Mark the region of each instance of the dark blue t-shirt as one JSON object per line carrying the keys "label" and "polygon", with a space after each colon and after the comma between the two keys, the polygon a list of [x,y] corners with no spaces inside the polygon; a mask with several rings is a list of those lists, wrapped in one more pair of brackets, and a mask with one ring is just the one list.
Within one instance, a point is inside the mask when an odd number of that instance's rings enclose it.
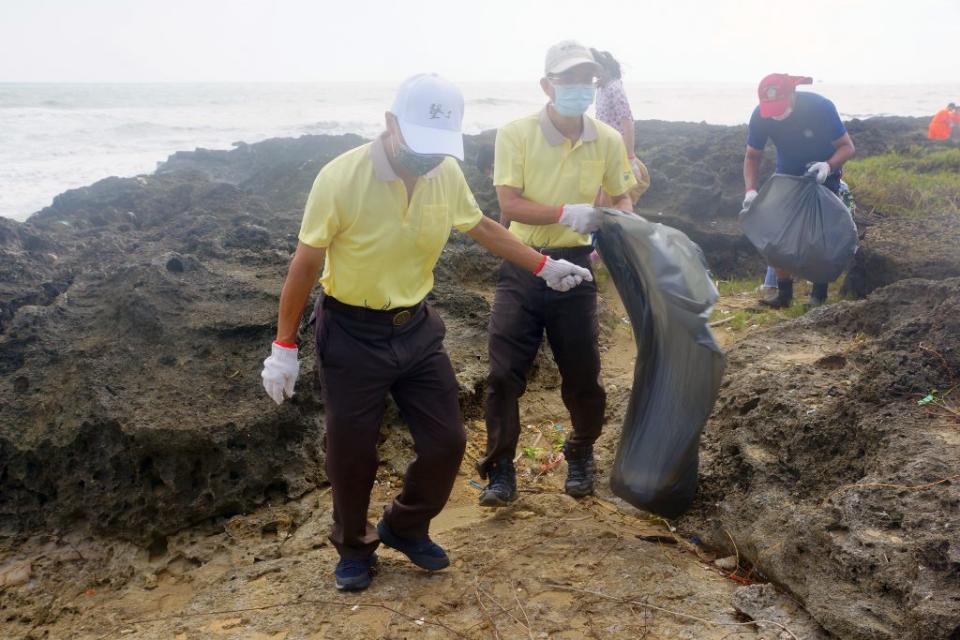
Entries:
{"label": "dark blue t-shirt", "polygon": [[846,131],[835,106],[831,101],[815,93],[798,91],[793,111],[787,119],[780,121],[760,116],[759,107],[755,108],[749,123],[747,144],[754,149],[763,150],[768,140],[772,140],[777,150],[777,172],[792,175],[804,175],[810,162],[826,161],[836,152],[832,142],[844,135]]}

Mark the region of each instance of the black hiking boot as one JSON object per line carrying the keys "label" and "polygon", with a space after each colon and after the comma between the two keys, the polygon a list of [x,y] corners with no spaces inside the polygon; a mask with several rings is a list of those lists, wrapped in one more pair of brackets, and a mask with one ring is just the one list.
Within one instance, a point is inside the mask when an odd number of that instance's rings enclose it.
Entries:
{"label": "black hiking boot", "polygon": [[487,470],[488,484],[480,494],[479,502],[480,506],[489,507],[496,507],[505,506],[516,499],[517,495],[516,484],[516,473],[513,461],[509,457],[490,463]]}
{"label": "black hiking boot", "polygon": [[826,303],[828,295],[828,283],[815,283],[812,288],[808,301],[805,306],[809,309],[821,306]]}
{"label": "black hiking boot", "polygon": [[568,465],[568,473],[564,488],[566,493],[572,497],[579,498],[594,494],[594,485],[595,467],[592,446],[575,447],[565,442],[564,447],[564,456]]}
{"label": "black hiking boot", "polygon": [[760,300],[760,304],[767,306],[774,309],[782,309],[790,307],[793,297],[793,279],[787,279],[783,280],[778,280],[777,296],[766,299]]}

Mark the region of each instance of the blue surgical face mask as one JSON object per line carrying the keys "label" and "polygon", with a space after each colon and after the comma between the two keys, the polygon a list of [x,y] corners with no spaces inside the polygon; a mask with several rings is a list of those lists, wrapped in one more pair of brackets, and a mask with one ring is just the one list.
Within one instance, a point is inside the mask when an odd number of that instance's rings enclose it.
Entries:
{"label": "blue surgical face mask", "polygon": [[594,101],[595,93],[595,87],[591,84],[559,85],[553,85],[555,92],[555,97],[553,101],[553,106],[560,115],[568,117],[573,117],[583,115]]}

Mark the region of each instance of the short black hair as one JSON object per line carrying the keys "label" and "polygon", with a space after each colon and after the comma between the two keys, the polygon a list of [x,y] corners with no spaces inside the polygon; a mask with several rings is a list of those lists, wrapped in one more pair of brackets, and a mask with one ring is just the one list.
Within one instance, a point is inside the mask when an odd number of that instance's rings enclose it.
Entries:
{"label": "short black hair", "polygon": [[476,158],[476,167],[483,173],[490,171],[494,163],[494,147],[491,145],[483,145],[478,150]]}
{"label": "short black hair", "polygon": [[597,63],[601,65],[606,72],[614,79],[620,79],[622,75],[620,63],[615,59],[609,51],[601,51],[591,48],[590,51]]}

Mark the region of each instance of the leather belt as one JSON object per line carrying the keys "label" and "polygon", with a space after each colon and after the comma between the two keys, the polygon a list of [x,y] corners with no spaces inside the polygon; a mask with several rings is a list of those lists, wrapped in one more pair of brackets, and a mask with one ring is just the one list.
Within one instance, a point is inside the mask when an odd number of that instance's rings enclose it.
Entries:
{"label": "leather belt", "polygon": [[413,319],[424,306],[422,302],[410,307],[380,310],[346,304],[330,296],[324,296],[323,307],[345,317],[362,322],[366,322],[396,326],[403,326]]}
{"label": "leather belt", "polygon": [[595,248],[591,245],[582,245],[584,246],[564,247],[534,247],[537,251],[554,259],[561,259],[578,258],[586,256],[592,253]]}

